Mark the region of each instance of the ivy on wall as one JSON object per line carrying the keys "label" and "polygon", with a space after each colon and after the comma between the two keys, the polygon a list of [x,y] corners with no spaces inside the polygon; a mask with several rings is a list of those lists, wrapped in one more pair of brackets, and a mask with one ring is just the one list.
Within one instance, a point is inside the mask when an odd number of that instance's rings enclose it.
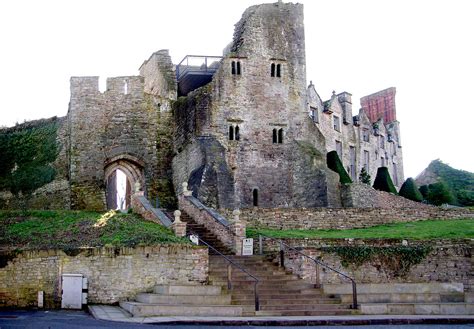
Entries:
{"label": "ivy on wall", "polygon": [[38,188],[52,181],[55,176],[55,170],[52,165],[58,155],[59,147],[56,139],[57,135],[58,123],[54,117],[53,119],[36,121],[1,130],[0,131],[0,190],[8,190],[17,195],[20,193],[28,195]]}
{"label": "ivy on wall", "polygon": [[325,252],[334,253],[340,257],[342,266],[347,268],[351,266],[358,267],[365,263],[372,262],[379,262],[391,271],[394,277],[402,277],[408,274],[412,266],[416,265],[425,259],[432,250],[432,246],[396,246],[384,247],[362,246],[337,246],[324,248]]}

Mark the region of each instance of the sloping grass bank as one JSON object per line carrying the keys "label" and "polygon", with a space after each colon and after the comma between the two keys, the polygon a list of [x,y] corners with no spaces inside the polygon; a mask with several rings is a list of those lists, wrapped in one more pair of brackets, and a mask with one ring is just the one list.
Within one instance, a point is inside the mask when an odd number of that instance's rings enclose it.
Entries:
{"label": "sloping grass bank", "polygon": [[0,211],[0,248],[37,249],[71,249],[83,247],[90,247],[113,246],[120,247],[125,246],[132,247],[138,245],[150,245],[162,243],[188,243],[184,239],[176,237],[172,231],[158,224],[147,221],[135,214],[124,214],[112,211],[103,213],[82,211]]}
{"label": "sloping grass bank", "polygon": [[455,220],[430,220],[405,223],[398,223],[382,225],[366,228],[342,230],[284,230],[257,228],[247,227],[247,237],[258,237],[258,234],[276,238],[352,238],[375,239],[386,239],[390,238],[397,239],[417,239],[421,240],[432,239],[451,239],[474,238],[474,219],[459,219]]}

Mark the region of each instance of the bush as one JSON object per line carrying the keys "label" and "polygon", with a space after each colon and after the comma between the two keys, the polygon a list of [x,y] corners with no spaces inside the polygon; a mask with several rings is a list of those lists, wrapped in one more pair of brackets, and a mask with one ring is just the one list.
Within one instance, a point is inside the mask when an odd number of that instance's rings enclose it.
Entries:
{"label": "bush", "polygon": [[387,167],[379,167],[377,171],[377,174],[374,183],[373,187],[378,190],[385,191],[390,193],[397,194],[397,192],[391,178]]}
{"label": "bush", "polygon": [[423,198],[424,199],[426,200],[427,199],[429,190],[428,185],[422,185],[421,187],[420,185],[419,191],[421,194]]}
{"label": "bush", "polygon": [[414,201],[420,202],[424,199],[422,195],[418,189],[415,182],[412,178],[408,178],[403,184],[400,189],[399,194],[401,196]]}
{"label": "bush", "polygon": [[448,204],[452,203],[456,200],[455,199],[447,184],[442,181],[435,183],[428,186],[429,192],[428,190],[427,200],[430,204],[437,205]]}
{"label": "bush", "polygon": [[327,154],[327,166],[332,170],[339,174],[340,179],[340,183],[345,184],[353,183],[350,177],[344,168],[342,163],[336,151],[332,151]]}
{"label": "bush", "polygon": [[371,183],[371,177],[365,169],[364,166],[361,170],[359,177],[360,182],[366,184],[370,185]]}

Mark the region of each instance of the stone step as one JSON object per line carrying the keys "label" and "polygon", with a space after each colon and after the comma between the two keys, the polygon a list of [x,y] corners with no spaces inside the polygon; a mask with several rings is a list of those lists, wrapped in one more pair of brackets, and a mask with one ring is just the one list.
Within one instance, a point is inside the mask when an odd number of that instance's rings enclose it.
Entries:
{"label": "stone step", "polygon": [[322,311],[326,311],[344,309],[344,310],[348,308],[347,306],[340,304],[286,304],[282,305],[262,305],[260,309],[264,311],[267,310],[290,311],[296,310],[305,311],[309,310]]}
{"label": "stone step", "polygon": [[[332,304],[340,304],[340,300],[328,298],[306,299],[275,299],[271,298],[267,299],[260,297],[259,299],[260,305],[264,306],[266,305],[270,306],[277,305],[311,305]],[[232,299],[231,303],[235,305],[254,305],[254,296],[250,296],[253,298]]]}
{"label": "stone step", "polygon": [[223,316],[221,317],[230,316],[242,316],[242,307],[233,305],[188,305],[178,304],[174,305],[170,304],[149,304],[134,302],[120,302],[120,306],[136,317],[165,316]]}
{"label": "stone step", "polygon": [[273,310],[263,310],[255,312],[255,316],[330,316],[347,315],[358,314],[358,311],[354,310],[346,309],[338,309],[336,310],[289,310],[285,311]]}
{"label": "stone step", "polygon": [[[442,293],[444,294],[436,293],[390,293],[368,294],[358,293],[357,297],[359,303],[432,303],[455,302],[465,302],[465,293]],[[340,295],[341,301],[344,303],[352,303],[352,295],[345,295]]]}
{"label": "stone step", "polygon": [[[283,300],[297,300],[301,299],[305,300],[308,299],[312,299],[329,298],[324,295],[320,294],[305,294],[303,295],[299,293],[279,294],[275,292],[263,293],[259,292],[259,298],[263,300],[267,300],[271,299],[276,301]],[[232,300],[239,300],[252,299],[252,301],[254,297],[253,291],[247,293],[237,292],[232,292]],[[336,298],[330,298],[334,300],[340,301],[340,299]]]}
{"label": "stone step", "polygon": [[209,285],[203,285],[199,286],[193,285],[155,285],[153,293],[161,295],[202,295],[206,296],[213,295],[221,295],[222,290],[221,286]]}
{"label": "stone step", "polygon": [[158,304],[162,304],[166,303],[171,304],[182,304],[205,305],[231,305],[231,294],[215,295],[165,295],[146,293],[141,293],[136,296],[136,301],[141,303]]}
{"label": "stone step", "polygon": [[396,315],[394,314],[407,315],[470,315],[474,314],[474,304],[470,303],[388,303],[364,304],[360,303],[360,309],[361,313],[370,315],[383,314],[389,314]]}
{"label": "stone step", "polygon": [[466,292],[465,295],[465,302],[468,303],[474,303],[474,292]]}

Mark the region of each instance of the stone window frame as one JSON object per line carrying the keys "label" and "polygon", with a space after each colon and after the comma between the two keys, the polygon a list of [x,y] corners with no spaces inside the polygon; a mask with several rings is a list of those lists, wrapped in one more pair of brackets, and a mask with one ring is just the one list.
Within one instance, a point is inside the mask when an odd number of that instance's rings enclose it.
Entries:
{"label": "stone window frame", "polygon": [[284,136],[284,132],[283,128],[273,128],[272,133],[272,143],[275,144],[283,144]]}
{"label": "stone window frame", "polygon": [[310,106],[310,116],[313,122],[318,123],[319,123],[319,117],[318,108],[313,106]]}
{"label": "stone window frame", "polygon": [[364,150],[364,162],[363,166],[365,169],[367,173],[369,173],[370,167],[370,152],[368,150]]}
{"label": "stone window frame", "polygon": [[343,160],[342,159],[343,151],[342,142],[338,140],[335,140],[335,149],[342,163]]}
{"label": "stone window frame", "polygon": [[238,61],[234,60],[232,61],[231,62],[231,74],[234,75],[241,75],[241,61]]}
{"label": "stone window frame", "polygon": [[339,131],[337,132],[341,132],[341,128],[340,117],[335,115],[333,115],[333,126],[334,130]]}
{"label": "stone window frame", "polygon": [[379,135],[379,146],[381,149],[385,149],[385,137],[383,135]]}
{"label": "stone window frame", "polygon": [[239,125],[229,125],[228,134],[228,140],[233,141],[239,141],[240,139],[240,129]]}
{"label": "stone window frame", "polygon": [[281,78],[281,64],[279,63],[272,62],[271,65],[270,72],[270,76],[273,77]]}
{"label": "stone window frame", "polygon": [[370,129],[368,128],[363,128],[362,133],[362,140],[365,142],[370,142]]}
{"label": "stone window frame", "polygon": [[258,207],[259,205],[259,189],[257,188],[253,188],[252,191],[252,203],[254,207]]}

